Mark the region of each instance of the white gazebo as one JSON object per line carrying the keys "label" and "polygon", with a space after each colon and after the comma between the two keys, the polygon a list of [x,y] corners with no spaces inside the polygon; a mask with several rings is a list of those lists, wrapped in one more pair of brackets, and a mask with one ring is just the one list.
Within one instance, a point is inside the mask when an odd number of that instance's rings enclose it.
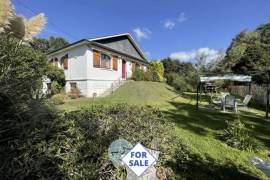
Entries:
{"label": "white gazebo", "polygon": [[[225,80],[241,82],[246,82],[250,85],[248,86],[250,87],[252,79],[252,76],[244,75],[222,75],[218,76],[200,76],[197,88],[197,101],[196,106],[198,110],[199,106],[199,100],[202,89],[202,84],[204,83],[211,82],[219,80]],[[249,92],[250,92],[250,88],[249,87]]]}

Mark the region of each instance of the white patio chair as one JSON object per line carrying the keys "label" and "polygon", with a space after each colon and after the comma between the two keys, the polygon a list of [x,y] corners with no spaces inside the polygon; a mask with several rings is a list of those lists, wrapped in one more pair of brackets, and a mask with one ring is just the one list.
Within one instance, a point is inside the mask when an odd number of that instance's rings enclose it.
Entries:
{"label": "white patio chair", "polygon": [[225,93],[221,92],[221,95],[216,97],[211,96],[211,99],[212,103],[221,107],[221,109],[223,109],[223,105],[225,98],[226,95],[229,95],[229,93]]}
{"label": "white patio chair", "polygon": [[230,95],[226,95],[224,101],[223,105],[223,109],[224,113],[226,111],[226,107],[233,108],[236,113],[237,111],[237,105],[235,96]]}
{"label": "white patio chair", "polygon": [[250,101],[252,97],[252,95],[246,95],[243,101],[241,103],[241,100],[237,100],[237,106],[241,106],[245,108],[247,108]]}

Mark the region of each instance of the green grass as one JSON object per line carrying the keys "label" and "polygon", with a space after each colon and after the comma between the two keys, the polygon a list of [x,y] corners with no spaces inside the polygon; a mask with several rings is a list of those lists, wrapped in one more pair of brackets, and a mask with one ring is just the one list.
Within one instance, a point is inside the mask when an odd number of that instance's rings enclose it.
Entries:
{"label": "green grass", "polygon": [[[170,87],[165,84],[158,83],[154,82],[129,82],[125,84],[111,95],[103,98],[96,98],[93,104],[98,104],[109,105],[113,104],[126,103],[134,105],[141,105],[153,106],[165,109],[171,106],[170,100],[178,95],[173,92]],[[78,109],[82,107],[91,107],[93,102],[92,98],[80,98],[78,99],[69,99],[65,104],[57,107],[63,110],[69,111]]]}
{"label": "green grass", "polygon": [[[194,153],[198,153],[204,156],[209,156],[219,163],[225,165],[228,161],[234,163],[237,167],[241,167],[263,179],[266,179],[263,173],[255,168],[249,161],[250,158],[255,155],[269,161],[270,160],[267,156],[267,149],[269,149],[270,143],[270,120],[265,119],[263,111],[251,108],[247,110],[240,110],[240,118],[246,125],[246,127],[250,134],[260,141],[263,145],[263,150],[257,153],[242,151],[229,147],[217,139],[217,137],[226,127],[226,121],[233,120],[235,117],[234,113],[225,113],[208,106],[207,98],[203,96],[201,104],[204,105],[198,110],[196,110],[195,105],[196,94],[192,93],[187,93],[180,95],[175,92],[171,87],[163,83],[147,82],[129,82],[120,87],[115,93],[107,97],[101,98],[97,98],[94,102],[94,104],[100,104],[109,105],[121,103],[126,103],[136,105],[157,107],[161,109],[169,120],[174,122],[176,126],[175,132],[182,140]],[[59,109],[67,111],[75,110],[84,107],[91,107],[93,102],[91,98],[79,98],[81,99],[69,100],[64,105],[58,106]]]}

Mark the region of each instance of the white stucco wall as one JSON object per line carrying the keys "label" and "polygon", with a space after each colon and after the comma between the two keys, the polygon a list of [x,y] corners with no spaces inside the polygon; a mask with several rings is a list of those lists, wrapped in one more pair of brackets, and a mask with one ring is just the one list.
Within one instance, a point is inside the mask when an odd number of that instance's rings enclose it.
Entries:
{"label": "white stucco wall", "polygon": [[[66,78],[66,82],[65,91],[68,92],[70,91],[70,83],[77,83],[77,86],[80,90],[83,96],[92,97],[93,93],[97,93],[98,96],[102,94],[111,87],[113,82],[119,81],[119,79],[122,79],[122,57],[118,56],[118,67],[117,71],[112,69],[112,60],[111,63],[111,68],[109,69],[95,68],[93,65],[93,49],[91,46],[83,45],[68,50],[64,52],[55,54],[52,56],[48,57],[49,61],[52,58],[58,58],[58,67],[63,69],[64,69],[62,64],[62,68],[60,64],[60,59],[68,53],[68,69],[64,71]],[[132,74],[132,62],[125,58],[126,62],[126,78],[131,78]],[[100,50],[110,56],[115,55],[110,52],[104,50]]]}
{"label": "white stucco wall", "polygon": [[[118,65],[117,71],[112,69],[113,65],[111,60],[111,67],[110,69],[96,68],[93,66],[93,51],[92,47],[89,47],[86,54],[87,58],[87,79],[88,91],[87,96],[93,97],[93,93],[97,93],[98,96],[102,94],[112,86],[112,84],[120,79],[122,80],[122,58],[120,57],[119,56],[117,61]],[[110,53],[110,52],[102,50],[101,52],[103,52],[112,57],[114,55]]]}

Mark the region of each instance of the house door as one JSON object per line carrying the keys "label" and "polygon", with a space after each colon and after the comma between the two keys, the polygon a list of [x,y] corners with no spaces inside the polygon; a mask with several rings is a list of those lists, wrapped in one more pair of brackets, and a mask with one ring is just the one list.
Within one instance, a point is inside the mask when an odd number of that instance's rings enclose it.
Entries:
{"label": "house door", "polygon": [[122,60],[122,79],[125,79],[126,77],[126,61],[124,60]]}

